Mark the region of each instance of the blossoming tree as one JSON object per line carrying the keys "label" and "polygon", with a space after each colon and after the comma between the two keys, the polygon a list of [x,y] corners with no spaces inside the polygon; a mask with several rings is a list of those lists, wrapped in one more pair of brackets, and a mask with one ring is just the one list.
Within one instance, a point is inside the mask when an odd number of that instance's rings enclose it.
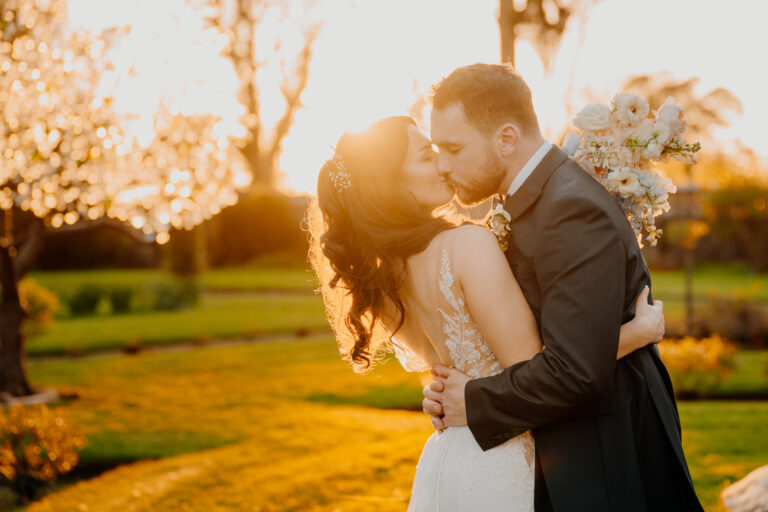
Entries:
{"label": "blossoming tree", "polygon": [[[23,323],[26,313],[19,299],[18,281],[31,266],[48,230],[75,229],[101,224],[118,227],[130,223],[136,235],[165,244],[171,227],[190,229],[237,201],[237,192],[252,181],[231,138],[233,131],[219,117],[206,113],[186,114],[172,108],[160,108],[151,116],[152,133],[145,141],[129,136],[123,128],[123,117],[112,108],[113,99],[102,77],[110,75],[104,38],[92,38],[84,32],[67,31],[65,0],[4,0],[0,5],[0,207],[4,213],[5,234],[0,242],[0,283],[2,287],[2,308],[0,312],[0,391],[16,397],[34,393],[26,377]],[[14,229],[13,217],[28,217],[34,220]]]}

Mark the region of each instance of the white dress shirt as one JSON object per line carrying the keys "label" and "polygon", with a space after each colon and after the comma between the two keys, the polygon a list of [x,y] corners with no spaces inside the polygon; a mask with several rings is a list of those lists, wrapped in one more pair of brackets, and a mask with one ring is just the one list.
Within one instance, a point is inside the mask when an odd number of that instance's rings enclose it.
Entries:
{"label": "white dress shirt", "polygon": [[523,184],[543,159],[552,146],[551,142],[545,141],[527,162],[513,180],[507,192],[507,197],[513,195]]}

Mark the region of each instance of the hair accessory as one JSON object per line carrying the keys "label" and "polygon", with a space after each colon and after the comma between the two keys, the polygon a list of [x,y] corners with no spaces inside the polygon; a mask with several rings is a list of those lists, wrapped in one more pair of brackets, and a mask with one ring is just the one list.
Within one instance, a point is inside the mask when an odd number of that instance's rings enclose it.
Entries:
{"label": "hair accessory", "polygon": [[341,155],[336,153],[331,157],[336,169],[329,172],[329,177],[337,191],[340,192],[351,187],[351,177],[344,165]]}

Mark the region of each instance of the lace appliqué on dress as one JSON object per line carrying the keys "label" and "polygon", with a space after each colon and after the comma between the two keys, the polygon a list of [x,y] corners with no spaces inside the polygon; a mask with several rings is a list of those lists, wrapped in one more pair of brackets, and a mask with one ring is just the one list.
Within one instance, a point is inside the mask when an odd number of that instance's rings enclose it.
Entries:
{"label": "lace appliqu\u00e9 on dress", "polygon": [[438,308],[438,312],[442,315],[444,321],[443,326],[443,331],[446,336],[445,342],[455,366],[459,370],[474,378],[496,374],[502,372],[502,367],[496,359],[471,318],[462,298],[455,295],[452,290],[455,281],[451,269],[451,264],[447,251],[443,248],[442,256],[439,285],[444,298],[452,308],[451,315],[442,308]]}
{"label": "lace appliqu\u00e9 on dress", "polygon": [[399,343],[396,339],[392,338],[391,342],[395,352],[395,355],[401,365],[406,372],[421,372],[431,370],[431,365],[425,361],[408,347],[406,344]]}

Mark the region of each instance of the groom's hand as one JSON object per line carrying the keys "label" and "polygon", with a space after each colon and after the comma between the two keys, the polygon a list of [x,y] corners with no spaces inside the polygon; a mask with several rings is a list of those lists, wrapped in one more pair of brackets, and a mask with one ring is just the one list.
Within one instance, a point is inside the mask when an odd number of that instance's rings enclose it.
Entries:
{"label": "groom's hand", "polygon": [[465,385],[472,378],[457,370],[441,365],[434,365],[433,372],[435,379],[430,387],[424,389],[425,399],[422,407],[431,414],[436,410],[431,402],[427,404],[427,400],[438,403],[443,414],[441,423],[436,422],[433,414],[433,425],[440,430],[449,426],[461,426],[467,424],[464,396]]}

